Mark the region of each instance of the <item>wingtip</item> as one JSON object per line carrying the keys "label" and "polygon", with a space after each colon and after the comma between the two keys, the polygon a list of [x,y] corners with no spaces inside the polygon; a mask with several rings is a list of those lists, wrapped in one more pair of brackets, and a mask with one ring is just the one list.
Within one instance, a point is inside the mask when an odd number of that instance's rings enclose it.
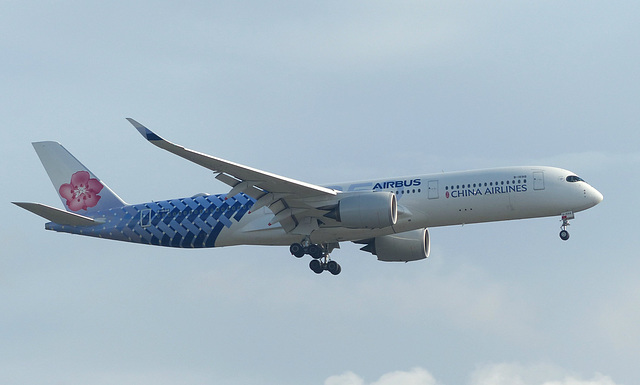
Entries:
{"label": "wingtip", "polygon": [[146,127],[135,120],[131,118],[126,118],[139,132],[144,138],[150,141],[159,140],[163,140],[162,138]]}

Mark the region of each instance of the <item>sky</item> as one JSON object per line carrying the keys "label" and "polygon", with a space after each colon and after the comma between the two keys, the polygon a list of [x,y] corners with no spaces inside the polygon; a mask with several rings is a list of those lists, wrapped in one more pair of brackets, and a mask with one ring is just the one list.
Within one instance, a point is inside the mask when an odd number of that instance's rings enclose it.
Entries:
{"label": "sky", "polygon": [[[167,1],[2,1],[0,5],[0,150],[2,154],[0,206],[0,384],[118,384],[531,385],[631,385],[640,377],[640,266],[637,224],[640,165],[640,6],[639,2],[547,1],[393,1],[259,2]],[[30,143],[44,139],[60,142],[130,204],[203,193],[225,193],[228,189],[207,170],[147,144],[126,120],[136,119],[169,140],[212,155],[310,183],[319,184],[511,165],[549,165],[573,170],[605,195],[602,204],[575,215],[568,243],[559,240],[559,217],[430,229],[432,246],[429,259],[405,264],[383,263],[347,242],[331,256],[343,266],[340,276],[312,274],[306,260],[293,259],[286,248],[245,246],[198,250],[167,249],[44,231],[44,220],[9,203],[15,200],[62,206]]]}

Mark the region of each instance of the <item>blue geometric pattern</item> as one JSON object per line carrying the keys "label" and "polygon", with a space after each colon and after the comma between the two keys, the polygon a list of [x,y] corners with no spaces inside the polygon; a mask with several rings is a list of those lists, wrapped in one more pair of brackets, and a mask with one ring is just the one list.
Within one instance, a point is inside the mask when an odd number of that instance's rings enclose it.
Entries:
{"label": "blue geometric pattern", "polygon": [[107,221],[103,224],[88,227],[70,226],[65,226],[50,222],[45,225],[46,229],[56,231],[145,244],[184,248],[195,248],[214,247],[218,236],[224,227],[230,228],[234,223],[239,222],[255,203],[254,199],[242,193],[225,200],[226,195],[206,195],[126,206],[98,212],[94,215],[95,220],[103,218]]}

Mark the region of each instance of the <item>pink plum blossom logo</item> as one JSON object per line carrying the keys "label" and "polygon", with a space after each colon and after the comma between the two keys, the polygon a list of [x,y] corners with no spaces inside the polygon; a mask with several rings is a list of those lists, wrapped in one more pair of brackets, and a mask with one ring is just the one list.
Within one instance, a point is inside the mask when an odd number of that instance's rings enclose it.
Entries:
{"label": "pink plum blossom logo", "polygon": [[73,211],[86,210],[91,207],[96,206],[101,197],[98,193],[102,190],[103,186],[97,179],[90,178],[90,174],[86,171],[78,171],[71,176],[71,183],[60,186],[59,191],[60,195],[66,200],[66,204],[69,209]]}

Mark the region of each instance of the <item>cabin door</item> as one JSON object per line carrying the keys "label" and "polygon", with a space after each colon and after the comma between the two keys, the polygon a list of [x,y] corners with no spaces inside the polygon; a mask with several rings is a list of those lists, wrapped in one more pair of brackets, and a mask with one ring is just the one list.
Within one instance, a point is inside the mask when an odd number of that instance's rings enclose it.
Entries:
{"label": "cabin door", "polygon": [[438,180],[431,180],[429,181],[428,182],[428,199],[435,199],[439,198],[438,185]]}
{"label": "cabin door", "polygon": [[151,220],[152,210],[150,209],[144,209],[141,211],[140,224],[143,228],[144,227],[151,225]]}
{"label": "cabin door", "polygon": [[544,178],[544,172],[540,171],[535,171],[537,172],[533,172],[533,186],[534,190],[543,190],[545,189]]}

